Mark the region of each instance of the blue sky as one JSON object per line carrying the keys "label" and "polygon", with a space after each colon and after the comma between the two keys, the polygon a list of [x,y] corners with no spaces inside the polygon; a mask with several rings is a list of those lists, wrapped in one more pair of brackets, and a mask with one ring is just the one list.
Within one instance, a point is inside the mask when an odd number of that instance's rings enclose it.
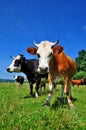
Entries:
{"label": "blue sky", "polygon": [[[65,53],[74,59],[78,56],[78,52],[82,49],[86,49],[86,1],[84,0],[34,0],[4,0],[0,1],[0,78],[8,78],[12,79],[12,78],[15,73],[9,74],[11,73],[6,72],[6,69],[10,64],[12,60],[10,59],[10,55],[17,56],[17,54],[23,54],[27,58],[38,58],[34,56],[32,56],[26,52],[26,48],[30,46],[33,46],[33,40],[34,40],[38,43],[43,40],[48,40],[54,42],[55,42],[59,37],[60,41],[59,45],[63,45]],[[21,75],[23,75],[22,72]]]}

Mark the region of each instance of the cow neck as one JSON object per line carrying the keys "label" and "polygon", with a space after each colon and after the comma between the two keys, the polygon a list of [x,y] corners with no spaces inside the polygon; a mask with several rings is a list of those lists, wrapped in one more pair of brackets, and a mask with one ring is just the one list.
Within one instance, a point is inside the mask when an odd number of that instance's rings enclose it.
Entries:
{"label": "cow neck", "polygon": [[26,74],[27,74],[28,70],[27,72],[27,64],[26,66],[25,62],[22,62],[21,67],[21,71]]}
{"label": "cow neck", "polygon": [[57,72],[56,65],[56,61],[54,57],[55,56],[53,56],[50,61],[49,66],[50,73],[53,75],[54,78],[56,75],[55,71],[56,72]]}

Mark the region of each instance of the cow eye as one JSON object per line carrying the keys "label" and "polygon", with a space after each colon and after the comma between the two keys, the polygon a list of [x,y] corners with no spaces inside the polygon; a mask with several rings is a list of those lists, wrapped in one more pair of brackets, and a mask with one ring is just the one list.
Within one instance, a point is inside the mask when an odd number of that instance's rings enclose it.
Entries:
{"label": "cow eye", "polygon": [[40,54],[37,54],[38,57],[40,57]]}
{"label": "cow eye", "polygon": [[15,60],[14,66],[17,67],[19,66],[20,62],[20,60]]}

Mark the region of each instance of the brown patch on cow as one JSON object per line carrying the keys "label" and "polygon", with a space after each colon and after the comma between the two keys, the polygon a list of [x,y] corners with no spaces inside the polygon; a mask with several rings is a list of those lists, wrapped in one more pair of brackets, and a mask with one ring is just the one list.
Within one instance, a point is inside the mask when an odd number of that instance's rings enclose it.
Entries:
{"label": "brown patch on cow", "polygon": [[27,47],[27,52],[33,55],[35,55],[37,51],[37,49],[33,47],[29,47],[28,49]]}
{"label": "brown patch on cow", "polygon": [[57,46],[53,48],[53,53],[57,53],[58,54],[62,52],[63,51],[63,47],[61,46]]}

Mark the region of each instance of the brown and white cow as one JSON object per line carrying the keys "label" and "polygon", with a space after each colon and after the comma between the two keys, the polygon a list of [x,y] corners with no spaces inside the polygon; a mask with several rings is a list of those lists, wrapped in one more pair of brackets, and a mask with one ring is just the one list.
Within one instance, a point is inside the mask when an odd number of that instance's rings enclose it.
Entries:
{"label": "brown and white cow", "polygon": [[72,86],[77,85],[77,87],[86,81],[82,80],[84,79],[80,79],[78,80],[71,80],[71,82]]}
{"label": "brown and white cow", "polygon": [[45,104],[45,105],[49,105],[50,103],[51,95],[53,88],[53,82],[56,78],[57,76],[60,77],[64,77],[65,83],[64,82],[65,88],[65,90],[64,90],[67,96],[68,102],[70,108],[73,108],[74,106],[71,100],[69,92],[70,87],[70,83],[71,79],[75,73],[76,71],[76,65],[74,61],[64,53],[63,48],[62,46],[55,46],[57,45],[59,41],[54,43],[49,41],[41,41],[41,43],[40,44],[34,43],[37,48],[35,48],[31,47],[27,48],[27,51],[32,54],[37,54],[39,59],[39,63],[38,70],[36,70],[40,73],[47,73],[47,72],[49,73],[48,77],[49,83],[49,92],[47,100]]}

